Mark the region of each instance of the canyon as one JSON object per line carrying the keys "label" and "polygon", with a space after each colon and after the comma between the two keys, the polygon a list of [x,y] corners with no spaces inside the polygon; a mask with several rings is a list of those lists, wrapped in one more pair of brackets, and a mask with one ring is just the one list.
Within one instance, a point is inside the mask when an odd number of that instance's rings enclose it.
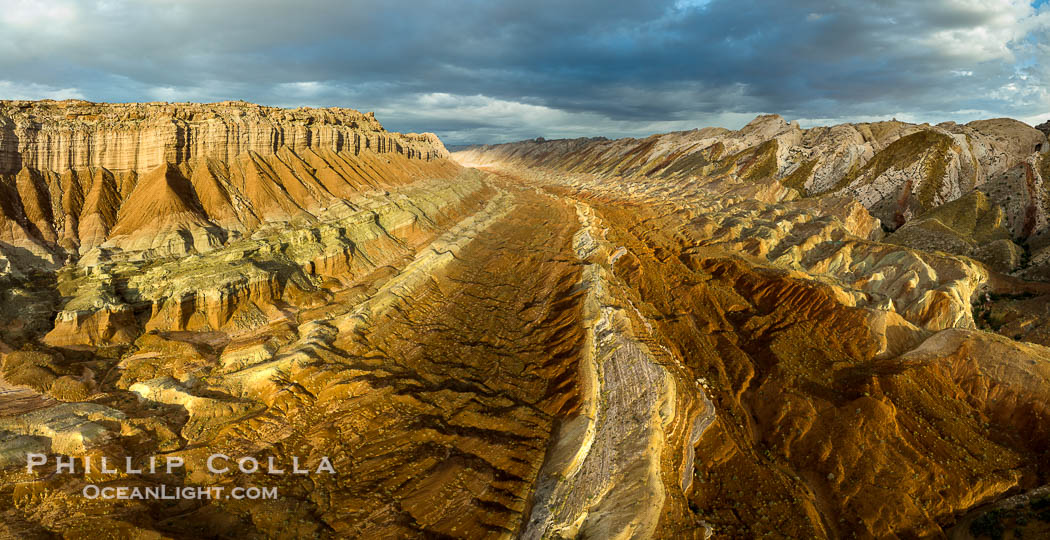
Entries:
{"label": "canyon", "polygon": [[[804,129],[775,115],[761,116],[739,130],[707,128],[634,139],[533,140],[448,151],[436,135],[387,132],[374,116],[349,109],[280,109],[241,102],[109,104],[74,101],[0,101],[0,535],[13,537],[272,538],[879,538],[1036,536],[1050,529],[1050,263],[1050,146],[1047,132],[1010,119],[921,125],[892,121]],[[172,487],[274,488],[280,497],[266,500],[107,500],[82,496],[88,485],[122,488]],[[334,474],[213,474],[208,459],[216,454],[334,469]],[[102,459],[140,469],[151,460],[176,459],[183,467],[140,473],[101,473]],[[59,458],[81,463],[72,474],[55,470]]]}

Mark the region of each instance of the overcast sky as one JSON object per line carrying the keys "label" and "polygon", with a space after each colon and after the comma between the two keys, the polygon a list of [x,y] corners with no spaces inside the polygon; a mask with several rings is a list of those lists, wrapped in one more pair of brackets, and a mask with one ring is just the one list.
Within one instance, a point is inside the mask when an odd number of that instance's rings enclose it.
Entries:
{"label": "overcast sky", "polygon": [[887,118],[930,122],[1009,116],[1034,124],[1050,118],[1050,7],[1047,0],[854,0],[821,1],[727,0],[404,0],[380,2],[348,0],[0,0],[0,99],[82,98],[97,101],[214,101],[238,99],[279,106],[344,106],[372,112],[392,131],[436,131],[448,144],[584,136],[636,136],[713,125],[737,129],[759,113],[778,113],[805,126]]}

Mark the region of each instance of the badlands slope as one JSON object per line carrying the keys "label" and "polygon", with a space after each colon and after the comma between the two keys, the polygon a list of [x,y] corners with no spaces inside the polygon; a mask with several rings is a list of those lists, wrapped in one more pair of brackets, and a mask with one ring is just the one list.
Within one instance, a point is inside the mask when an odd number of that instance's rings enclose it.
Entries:
{"label": "badlands slope", "polygon": [[[1024,499],[1009,511],[981,515],[983,504],[1046,484],[1050,385],[1047,265],[1048,135],[1011,119],[933,126],[890,122],[805,129],[768,115],[737,131],[706,129],[634,139],[538,140],[468,149],[453,155],[459,162],[516,178],[577,204],[608,247],[602,260],[621,297],[613,304],[634,315],[632,332],[643,337],[671,375],[680,400],[692,393],[715,412],[691,431],[664,430],[663,449],[688,460],[664,462],[665,498],[656,536],[694,534],[699,520],[724,537],[968,537],[974,531],[1045,531],[1050,514],[1038,519],[1040,499]],[[549,530],[592,519],[594,507],[549,523]],[[598,399],[611,390],[599,383]]]}
{"label": "badlands slope", "polygon": [[[435,136],[386,132],[373,116],[346,109],[277,109],[248,104],[122,104],[6,101],[0,112],[0,537],[450,538],[965,537],[1019,528],[1028,536],[1047,530],[1041,487],[1049,483],[1050,345],[1048,218],[1046,134],[1009,119],[924,127],[894,122],[802,130],[776,117],[762,117],[740,131],[711,129],[626,140],[533,141],[469,149],[451,156]],[[277,500],[88,500],[80,493],[85,485],[276,487]],[[216,453],[316,469],[327,457],[335,474],[211,474],[206,459]],[[153,458],[180,457],[185,467],[134,474],[98,472],[102,458],[139,467]],[[24,467],[27,451],[89,460],[73,473]]]}

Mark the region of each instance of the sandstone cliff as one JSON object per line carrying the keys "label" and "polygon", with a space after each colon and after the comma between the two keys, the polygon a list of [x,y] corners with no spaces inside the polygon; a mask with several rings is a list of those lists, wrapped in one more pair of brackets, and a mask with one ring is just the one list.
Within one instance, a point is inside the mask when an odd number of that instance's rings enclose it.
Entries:
{"label": "sandstone cliff", "polygon": [[16,262],[20,253],[59,263],[88,254],[96,261],[117,252],[131,257],[176,255],[209,250],[272,221],[306,218],[351,194],[454,170],[440,141],[432,134],[399,134],[385,131],[373,115],[346,109],[279,109],[238,102],[210,104],[97,104],[79,101],[51,102],[2,101],[0,107],[0,242],[22,251],[3,254]]}
{"label": "sandstone cliff", "polygon": [[309,149],[358,154],[367,149],[377,153],[396,153],[426,159],[446,157],[447,152],[434,134],[402,134],[386,132],[373,114],[339,108],[319,109],[303,108],[287,110],[241,102],[224,102],[212,104],[162,103],[100,104],[72,100],[68,101],[0,101],[0,173],[15,173],[24,168],[62,173],[72,169],[102,168],[114,173],[147,172],[168,162],[178,164],[196,158],[211,158],[226,162],[248,152],[272,156],[284,146],[296,153]]}

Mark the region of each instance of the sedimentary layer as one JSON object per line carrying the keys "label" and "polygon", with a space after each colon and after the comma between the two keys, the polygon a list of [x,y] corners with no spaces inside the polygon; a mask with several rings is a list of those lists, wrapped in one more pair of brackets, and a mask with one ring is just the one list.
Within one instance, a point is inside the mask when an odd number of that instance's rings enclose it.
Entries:
{"label": "sedimentary layer", "polygon": [[354,194],[426,177],[453,174],[456,167],[445,159],[448,154],[435,135],[387,133],[373,116],[348,109],[279,109],[237,102],[210,104],[98,104],[83,102],[22,102],[0,101],[0,189],[4,190],[0,212],[0,237],[6,257],[16,262],[30,256],[55,265],[84,255],[96,261],[119,251],[131,257],[159,257],[207,251],[273,222],[316,218],[315,214]]}
{"label": "sedimentary layer", "polygon": [[77,169],[102,168],[115,173],[133,172],[142,174],[169,162],[179,164],[199,157],[229,162],[241,154],[252,152],[262,155],[276,155],[283,146],[296,153],[309,149],[359,154],[366,149],[378,154],[397,153],[413,158],[433,159],[447,156],[445,149],[434,134],[402,134],[386,132],[373,114],[340,108],[315,109],[311,108],[283,109],[232,101],[210,104],[184,103],[151,103],[101,104],[71,100],[58,102],[0,101],[0,173],[15,173],[24,168],[61,173]]}

